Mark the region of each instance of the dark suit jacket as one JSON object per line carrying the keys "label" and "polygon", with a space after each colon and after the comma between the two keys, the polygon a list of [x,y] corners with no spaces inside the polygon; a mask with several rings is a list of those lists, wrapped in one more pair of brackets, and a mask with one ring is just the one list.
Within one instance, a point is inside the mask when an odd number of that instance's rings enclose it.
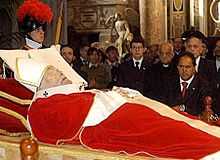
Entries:
{"label": "dark suit jacket", "polygon": [[214,62],[212,61],[201,57],[198,68],[198,73],[209,82],[210,87],[214,90],[216,86],[216,78],[217,74],[216,76],[217,72],[216,67]]}
{"label": "dark suit jacket", "polygon": [[73,66],[72,67],[77,73],[83,77],[84,75],[84,74],[81,70],[81,69],[83,66],[88,64],[88,60],[86,64],[84,64],[80,57],[77,57],[75,61],[73,61]]}
{"label": "dark suit jacket", "polygon": [[214,63],[216,71],[216,75],[215,80],[216,89],[218,89],[220,86],[220,67],[217,71],[216,63],[216,59],[214,62]]}
{"label": "dark suit jacket", "polygon": [[[216,72],[215,82],[214,97],[215,99],[213,100],[217,100],[215,102],[215,108],[214,109],[215,113],[217,113],[220,117],[220,67],[217,72],[217,66],[216,68],[217,74]],[[216,65],[216,59],[215,61],[215,67]]]}
{"label": "dark suit jacket", "polygon": [[174,56],[172,60],[172,61],[177,67],[179,56],[184,53],[184,50],[181,51],[177,54],[174,50]]}
{"label": "dark suit jacket", "polygon": [[89,83],[93,80],[97,81],[96,82],[96,85],[91,88],[102,89],[106,89],[111,80],[111,74],[109,69],[103,64],[99,64],[95,67],[93,67],[89,68],[89,64],[85,65],[84,64],[81,68],[81,71],[84,79]]}
{"label": "dark suit jacket", "polygon": [[215,101],[216,99],[215,104],[214,112],[219,115],[217,116],[220,116],[220,93],[219,95],[220,91],[220,87],[216,89],[215,92]]}
{"label": "dark suit jacket", "polygon": [[141,92],[142,94],[144,91],[144,87],[146,83],[145,82],[145,78],[147,77],[150,70],[150,68],[147,62],[144,59],[142,62],[140,69],[135,68],[134,65],[133,59],[129,59],[131,60],[126,61],[119,66],[119,73],[117,85],[123,87],[127,87],[133,89],[135,89]]}
{"label": "dark suit jacket", "polygon": [[176,67],[174,63],[169,64],[169,66],[165,68],[161,62],[158,63],[153,65],[150,74],[150,80],[148,83],[149,85],[145,87],[149,87],[147,88],[145,88],[144,95],[153,99],[157,100],[161,102],[163,102],[163,100],[166,95],[166,88],[168,83],[170,83],[170,80],[175,79],[177,76],[178,78],[178,72]]}
{"label": "dark suit jacket", "polygon": [[196,74],[188,88],[187,91],[185,98],[182,98],[181,95],[181,90],[180,81],[179,77],[170,82],[168,86],[167,87],[167,93],[166,102],[169,106],[173,107],[172,106],[184,104],[186,107],[186,112],[193,115],[199,115],[204,110],[203,101],[203,100],[205,96],[209,96],[213,97],[213,95],[212,91],[209,86],[207,81],[202,77],[198,74]]}
{"label": "dark suit jacket", "polygon": [[103,63],[108,67],[109,67],[109,69],[111,73],[111,81],[108,86],[109,89],[112,89],[112,87],[117,85],[118,78],[119,74],[119,63],[113,64],[115,65],[109,64],[106,62],[107,63]]}

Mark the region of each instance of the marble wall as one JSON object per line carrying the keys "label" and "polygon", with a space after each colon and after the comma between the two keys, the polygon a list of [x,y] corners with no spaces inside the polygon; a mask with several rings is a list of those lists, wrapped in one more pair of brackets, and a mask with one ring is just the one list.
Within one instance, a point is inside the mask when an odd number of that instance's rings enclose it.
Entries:
{"label": "marble wall", "polygon": [[166,10],[165,9],[165,5],[164,1],[158,0],[153,0],[155,1],[149,0],[139,0],[139,4],[140,20],[140,26],[141,34],[144,38],[148,45],[153,45],[151,44],[159,43],[165,40],[165,36],[166,32],[165,29],[166,24],[165,19],[166,21],[165,14]]}
{"label": "marble wall", "polygon": [[79,0],[77,1],[73,0],[69,0],[68,3],[68,22],[69,26],[73,26],[76,32],[79,33],[95,33],[99,34],[99,41],[108,41],[111,39],[110,36],[110,31],[112,26],[110,24],[109,26],[105,25],[106,20],[117,12],[119,12],[123,15],[124,10],[128,5],[128,1],[118,0]]}

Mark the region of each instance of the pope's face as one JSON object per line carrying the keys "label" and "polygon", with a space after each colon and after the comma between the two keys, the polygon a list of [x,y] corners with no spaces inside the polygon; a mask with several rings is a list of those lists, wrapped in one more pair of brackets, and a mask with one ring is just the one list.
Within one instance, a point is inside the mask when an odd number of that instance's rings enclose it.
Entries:
{"label": "pope's face", "polygon": [[29,33],[28,33],[31,38],[35,41],[41,44],[43,43],[44,39],[44,33],[45,33],[42,27],[40,27],[38,28],[33,31]]}
{"label": "pope's face", "polygon": [[45,72],[40,85],[39,90],[44,89],[50,88],[63,85],[71,84],[72,82],[60,71],[54,67],[48,67],[46,71]]}

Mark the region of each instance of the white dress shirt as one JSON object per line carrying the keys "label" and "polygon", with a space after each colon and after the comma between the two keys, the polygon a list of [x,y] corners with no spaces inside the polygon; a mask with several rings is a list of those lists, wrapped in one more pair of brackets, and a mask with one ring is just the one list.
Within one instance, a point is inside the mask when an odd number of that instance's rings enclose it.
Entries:
{"label": "white dress shirt", "polygon": [[195,67],[197,73],[198,71],[199,64],[201,57],[200,56],[196,58],[196,66]]}
{"label": "white dress shirt", "polygon": [[216,60],[216,64],[217,72],[219,70],[220,66],[220,61],[218,60]]}
{"label": "white dress shirt", "polygon": [[186,81],[182,80],[181,76],[180,79],[181,92],[183,90],[183,86],[182,83],[185,82],[187,83],[187,88],[188,88],[194,78],[194,74],[190,79]]}
{"label": "white dress shirt", "polygon": [[141,59],[137,60],[133,58],[134,65],[136,68],[136,62],[140,63],[138,65],[139,70],[141,67],[142,62],[143,60],[143,56]]}

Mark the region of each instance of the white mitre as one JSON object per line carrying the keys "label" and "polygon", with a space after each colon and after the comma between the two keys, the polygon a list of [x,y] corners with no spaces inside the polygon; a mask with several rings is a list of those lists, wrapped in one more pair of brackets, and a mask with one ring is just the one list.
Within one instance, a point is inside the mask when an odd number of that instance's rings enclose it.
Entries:
{"label": "white mitre", "polygon": [[[17,80],[23,84],[24,84],[24,80],[22,80],[21,75],[21,70],[23,70],[26,74],[27,72],[32,73],[34,73],[33,69],[33,65],[31,68],[31,64],[28,63],[21,66],[21,62],[24,62],[19,58],[29,59],[31,59],[35,61],[32,65],[36,63],[42,64],[42,66],[47,65],[53,66],[59,70],[74,84],[82,88],[82,87],[87,85],[87,83],[79,74],[74,71],[71,67],[63,58],[60,54],[59,51],[59,47],[57,48],[56,46],[52,46],[52,47],[44,49],[40,49],[22,50],[0,50],[0,56],[3,60],[5,62],[9,65],[10,69],[15,73],[15,76],[16,80]],[[34,92],[35,92],[36,80],[34,83],[28,84],[32,87],[28,87],[26,84],[25,86],[32,90]],[[23,68],[21,69],[17,68],[18,60],[19,59],[21,60],[19,66]],[[27,69],[25,66],[26,64],[28,67]]]}
{"label": "white mitre", "polygon": [[15,79],[24,85],[28,88],[32,90],[32,91],[39,87],[44,74],[47,69],[47,68],[49,65],[45,63],[40,63],[32,59],[26,58],[17,58],[16,61],[16,68],[14,76],[15,74]]}

